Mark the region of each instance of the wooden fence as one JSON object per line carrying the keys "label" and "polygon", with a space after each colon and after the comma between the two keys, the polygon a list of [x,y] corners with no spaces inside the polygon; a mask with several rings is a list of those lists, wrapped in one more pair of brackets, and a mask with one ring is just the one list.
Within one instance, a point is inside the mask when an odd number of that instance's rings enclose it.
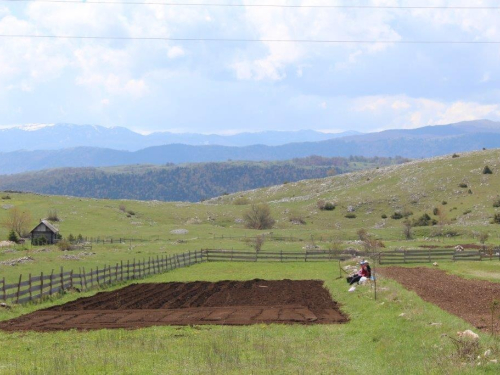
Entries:
{"label": "wooden fence", "polygon": [[206,260],[210,262],[215,261],[231,261],[254,262],[262,261],[267,262],[303,262],[326,261],[334,261],[351,259],[356,256],[369,256],[369,254],[352,250],[348,251],[336,250],[312,250],[303,252],[283,251],[265,251],[255,252],[256,251],[222,250],[209,249],[205,250]]}
{"label": "wooden fence", "polygon": [[64,271],[62,266],[59,272],[47,274],[42,273],[38,276],[28,275],[25,279],[21,274],[17,283],[7,284],[4,277],[0,282],[0,300],[21,304],[42,299],[47,296],[52,296],[65,290],[72,289],[83,291],[98,286],[108,285],[133,279],[140,279],[152,275],[188,266],[206,261],[205,251],[194,251],[185,253],[140,260],[128,261],[93,269],[86,271],[84,267],[77,270]]}
{"label": "wooden fence", "polygon": [[484,259],[494,259],[498,258],[500,261],[500,255],[494,255],[491,257],[480,251],[475,250],[457,251],[453,249],[433,249],[431,250],[415,250],[393,251],[381,252],[378,256],[378,260],[379,264],[400,264],[423,263],[428,263],[442,261],[480,261]]}

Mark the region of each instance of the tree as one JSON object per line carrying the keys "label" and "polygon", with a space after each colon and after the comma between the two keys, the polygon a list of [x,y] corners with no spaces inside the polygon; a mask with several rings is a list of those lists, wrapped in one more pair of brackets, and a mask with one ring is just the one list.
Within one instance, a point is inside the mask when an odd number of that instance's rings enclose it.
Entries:
{"label": "tree", "polygon": [[7,217],[2,223],[3,227],[10,231],[14,231],[18,234],[23,237],[28,234],[29,226],[32,220],[32,217],[29,211],[21,211],[18,207],[14,207],[9,210]]}
{"label": "tree", "polygon": [[275,222],[271,215],[270,207],[267,204],[264,203],[260,204],[252,204],[249,210],[244,213],[243,219],[247,228],[262,230],[263,229],[268,229],[272,228]]}
{"label": "tree", "polygon": [[406,240],[408,240],[412,239],[412,229],[413,227],[411,222],[409,221],[411,220],[405,220],[403,223],[403,234]]}
{"label": "tree", "polygon": [[481,232],[479,235],[479,241],[482,245],[483,246],[483,250],[485,250],[485,244],[487,241],[489,237],[489,233],[487,232]]}
{"label": "tree", "polygon": [[9,241],[17,243],[19,240],[17,233],[13,230],[12,229],[9,233],[8,238]]}
{"label": "tree", "polygon": [[486,165],[483,169],[482,173],[485,174],[491,174],[493,173],[491,169],[490,170],[489,166]]}
{"label": "tree", "polygon": [[261,251],[262,247],[263,246],[265,241],[265,237],[262,235],[255,237],[252,242],[252,246],[255,250],[257,253]]}

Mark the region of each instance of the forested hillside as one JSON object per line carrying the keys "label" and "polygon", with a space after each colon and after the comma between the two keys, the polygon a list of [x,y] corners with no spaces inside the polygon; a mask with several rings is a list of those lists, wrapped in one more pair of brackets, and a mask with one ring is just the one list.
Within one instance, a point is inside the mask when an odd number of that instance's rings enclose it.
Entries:
{"label": "forested hillside", "polygon": [[283,162],[234,162],[155,166],[142,165],[107,168],[64,168],[6,176],[0,176],[0,190],[17,190],[48,194],[101,198],[178,201],[197,201],[229,193],[302,180],[323,177],[362,169],[401,163],[407,160],[402,158],[366,158],[362,157],[340,158],[326,158],[315,156]]}

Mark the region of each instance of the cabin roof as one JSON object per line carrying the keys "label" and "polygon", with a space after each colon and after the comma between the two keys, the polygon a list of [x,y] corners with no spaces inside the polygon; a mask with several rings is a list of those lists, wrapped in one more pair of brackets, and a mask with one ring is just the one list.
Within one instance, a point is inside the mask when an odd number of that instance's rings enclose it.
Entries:
{"label": "cabin roof", "polygon": [[37,230],[38,227],[43,224],[44,225],[52,232],[56,234],[60,231],[56,228],[56,227],[46,220],[41,220],[41,221],[31,232],[31,233]]}

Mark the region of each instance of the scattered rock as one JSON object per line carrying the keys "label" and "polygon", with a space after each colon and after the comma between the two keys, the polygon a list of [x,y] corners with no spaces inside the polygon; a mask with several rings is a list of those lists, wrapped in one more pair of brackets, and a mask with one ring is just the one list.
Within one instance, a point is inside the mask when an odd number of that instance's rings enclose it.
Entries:
{"label": "scattered rock", "polygon": [[2,208],[6,210],[13,208],[14,206],[9,204],[5,204],[1,206],[3,207]]}
{"label": "scattered rock", "polygon": [[479,340],[479,335],[470,330],[466,330],[462,332],[457,332],[458,337],[461,338],[465,338],[470,339],[475,341]]}
{"label": "scattered rock", "polygon": [[3,308],[7,309],[11,309],[11,307],[5,303],[3,301],[1,304],[0,302],[0,307]]}
{"label": "scattered rock", "polygon": [[492,351],[493,350],[489,349],[485,351],[484,356],[485,357],[487,357],[491,355],[492,353]]}
{"label": "scattered rock", "polygon": [[20,258],[0,262],[0,265],[13,266],[15,266],[19,264],[22,264],[34,261],[34,258],[30,257],[31,256],[28,256]]}
{"label": "scattered rock", "polygon": [[430,326],[440,326],[443,324],[441,323],[435,322],[437,323],[430,323]]}
{"label": "scattered rock", "polygon": [[439,263],[435,262],[434,261],[433,266],[438,266],[438,264]]}
{"label": "scattered rock", "polygon": [[240,218],[236,218],[234,221],[235,223],[240,224],[244,223],[244,220]]}
{"label": "scattered rock", "polygon": [[186,229],[175,229],[170,231],[171,234],[186,234],[190,232]]}
{"label": "scattered rock", "polygon": [[311,244],[309,244],[301,248],[304,250],[312,250],[319,249],[321,248],[317,245]]}
{"label": "scattered rock", "polygon": [[193,217],[195,218],[191,218],[186,221],[186,224],[190,225],[197,224],[201,224],[202,222],[202,220],[197,217]]}
{"label": "scattered rock", "polygon": [[16,244],[15,242],[11,241],[0,241],[0,247],[4,247],[15,246]]}
{"label": "scattered rock", "polygon": [[403,317],[407,315],[405,313],[401,313],[399,316],[399,317]]}

